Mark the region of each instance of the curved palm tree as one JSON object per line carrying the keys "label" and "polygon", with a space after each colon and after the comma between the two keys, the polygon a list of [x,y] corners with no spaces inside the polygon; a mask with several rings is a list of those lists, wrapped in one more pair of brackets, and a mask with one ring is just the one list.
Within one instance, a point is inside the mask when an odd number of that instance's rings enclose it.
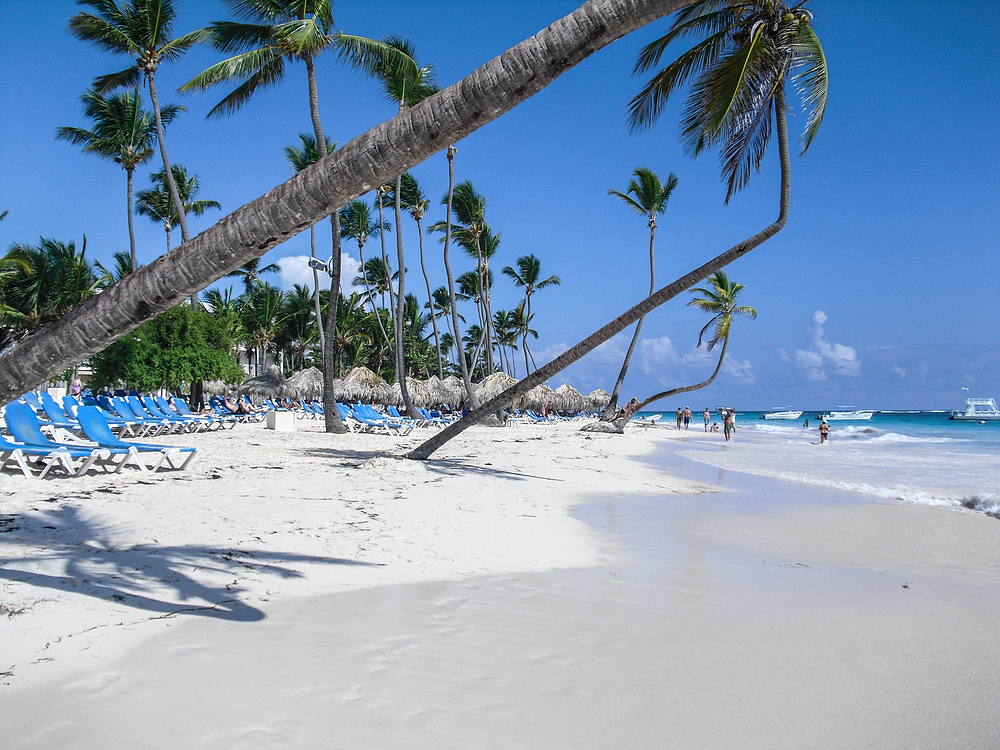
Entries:
{"label": "curved palm tree", "polygon": [[[176,205],[184,205],[172,175],[163,130],[163,122],[155,84],[155,73],[163,62],[176,61],[190,48],[208,36],[205,30],[198,30],[170,40],[176,13],[173,0],[123,0],[120,7],[117,0],[78,0],[79,4],[93,8],[95,13],[82,12],[70,19],[69,29],[78,39],[93,43],[100,48],[132,58],[136,62],[125,70],[96,78],[93,87],[98,94],[120,87],[136,87],[144,77],[147,84],[152,105],[158,142],[168,189]],[[189,240],[186,220],[182,212],[179,217],[183,243]]]}
{"label": "curved palm tree", "polygon": [[[523,314],[529,320],[533,317],[531,310],[531,297],[537,290],[562,284],[559,276],[553,275],[545,279],[540,279],[540,260],[532,254],[518,258],[515,262],[516,270],[510,266],[505,267],[502,272],[514,281],[515,286],[524,289],[526,309]],[[522,345],[524,350],[526,375],[530,373],[529,364],[529,356],[531,360],[531,367],[536,366],[529,352],[525,331],[522,341]]]}
{"label": "curved palm tree", "polygon": [[[284,152],[286,159],[297,173],[318,161],[320,157],[320,151],[314,136],[308,134],[300,133],[298,137],[300,142],[300,147],[288,146],[284,147]],[[313,267],[314,291],[313,300],[314,310],[321,350],[325,350],[326,345],[321,311],[319,277],[319,272]],[[311,257],[316,259],[315,242],[315,223],[310,228],[310,243]],[[336,148],[336,142],[328,142],[326,148],[328,154],[333,152]]]}
{"label": "curved palm tree", "polygon": [[635,411],[638,411],[654,401],[682,393],[701,389],[711,384],[720,372],[728,346],[733,315],[741,315],[753,319],[757,318],[757,310],[750,306],[737,305],[737,297],[745,286],[730,281],[724,271],[719,270],[708,279],[712,288],[697,288],[690,290],[693,294],[704,295],[688,301],[688,306],[697,307],[713,316],[700,331],[697,346],[701,346],[708,330],[713,327],[711,338],[707,342],[706,350],[711,351],[721,340],[722,344],[718,362],[711,376],[706,380],[695,385],[676,388],[655,394],[645,399]]}
{"label": "curved palm tree", "polygon": [[[639,167],[634,172],[625,193],[611,188],[608,194],[618,197],[628,207],[647,218],[650,235],[649,253],[650,273],[650,296],[655,292],[655,254],[654,250],[656,223],[656,216],[665,213],[670,196],[678,183],[675,173],[670,173],[666,184],[662,183],[657,175],[651,170],[645,167]],[[605,415],[614,415],[617,411],[617,401],[633,355],[639,339],[645,316],[641,316],[638,322],[624,359],[623,364],[605,410]]]}
{"label": "curved palm tree", "polygon": [[[57,138],[82,146],[85,153],[93,153],[103,158],[109,159],[120,165],[127,175],[127,211],[131,264],[133,268],[137,266],[133,220],[133,178],[135,169],[149,160],[153,153],[152,147],[156,140],[156,119],[142,108],[138,89],[106,97],[94,91],[88,91],[80,98],[84,104],[84,115],[94,122],[92,130],[74,127],[60,127],[57,131]],[[165,125],[170,123],[183,108],[177,105],[167,105],[160,110],[160,121]]]}
{"label": "curved palm tree", "polygon": [[171,195],[163,170],[150,174],[150,180],[154,187],[139,191],[136,196],[136,212],[161,223],[166,233],[167,252],[171,250],[171,228],[178,223],[188,214],[201,215],[208,209],[221,209],[220,205],[217,201],[203,199],[195,200],[194,196],[200,191],[200,181],[197,175],[188,176],[185,168],[178,163],[171,166],[172,181],[181,201],[182,211],[178,211]]}
{"label": "curved palm tree", "polygon": [[[233,113],[246,103],[258,89],[277,84],[284,76],[286,61],[301,61],[306,69],[311,120],[318,153],[327,154],[327,144],[320,118],[315,63],[316,58],[328,49],[335,49],[340,57],[356,67],[370,72],[378,60],[395,58],[396,52],[375,41],[334,31],[333,0],[226,0],[225,4],[241,20],[216,22],[205,30],[216,48],[234,56],[212,66],[182,86],[181,90],[203,90],[220,83],[242,80],[238,86],[210,111],[209,116]],[[333,329],[336,325],[341,276],[340,238],[339,223],[335,214],[331,216],[332,243],[331,284],[325,329]],[[346,429],[340,419],[333,394],[333,356],[324,345],[324,397],[326,428],[328,432],[344,433]]]}

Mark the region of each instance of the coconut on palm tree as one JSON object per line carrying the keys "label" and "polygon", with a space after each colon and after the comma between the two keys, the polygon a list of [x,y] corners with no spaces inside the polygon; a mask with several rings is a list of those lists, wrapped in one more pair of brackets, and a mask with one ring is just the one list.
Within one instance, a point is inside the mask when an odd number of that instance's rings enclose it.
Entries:
{"label": "coconut on palm tree", "polygon": [[[92,43],[105,50],[132,58],[135,62],[124,70],[96,78],[93,87],[96,93],[102,94],[119,87],[135,88],[144,78],[147,85],[152,105],[157,137],[167,185],[175,205],[184,205],[171,172],[154,75],[162,63],[176,61],[192,47],[208,36],[204,30],[199,30],[171,39],[173,25],[177,15],[173,0],[123,0],[120,6],[118,0],[78,0],[78,4],[94,8],[94,13],[81,12],[71,18],[68,29],[79,39]],[[183,243],[190,240],[185,216],[182,212],[179,217]]]}
{"label": "coconut on palm tree", "polygon": [[[156,140],[156,119],[142,108],[138,88],[128,92],[119,93],[106,97],[94,91],[89,91],[82,96],[85,116],[93,122],[93,130],[74,127],[60,127],[57,131],[57,138],[82,146],[85,153],[92,153],[115,162],[127,173],[127,211],[131,264],[133,268],[137,266],[133,217],[133,178],[135,169],[149,160],[153,153],[152,147]],[[163,125],[170,123],[183,108],[177,105],[165,105],[160,112],[160,120]]]}
{"label": "coconut on palm tree", "polygon": [[[503,273],[514,281],[515,286],[524,289],[525,299],[524,297],[525,307],[522,317],[529,320],[533,317],[531,310],[531,297],[538,290],[562,284],[559,276],[553,275],[545,279],[540,279],[540,260],[532,254],[518,258],[515,263],[516,269],[510,266],[504,268]],[[527,343],[527,330],[525,326],[522,344],[524,350],[526,375],[530,373],[529,362],[529,356],[531,359],[531,366],[534,367],[534,361],[530,354]]]}
{"label": "coconut on palm tree", "polygon": [[[645,167],[639,167],[634,172],[625,193],[611,188],[608,194],[618,197],[625,205],[646,218],[650,233],[649,254],[650,280],[650,296],[655,292],[655,243],[656,217],[666,211],[669,199],[678,183],[676,175],[671,172],[665,185],[653,171]],[[612,415],[617,411],[617,401],[644,323],[644,315],[637,323],[621,369],[610,398],[605,414]]]}
{"label": "coconut on palm tree", "polygon": [[708,379],[695,385],[674,388],[649,396],[633,411],[639,411],[652,402],[683,393],[700,389],[706,387],[713,382],[721,370],[726,354],[730,337],[733,315],[741,315],[753,319],[757,318],[757,310],[750,306],[737,305],[737,298],[744,286],[730,281],[724,271],[719,270],[709,278],[710,288],[697,288],[690,290],[694,294],[704,295],[688,301],[688,306],[696,307],[711,314],[711,318],[700,331],[697,346],[701,347],[709,328],[713,329],[706,346],[709,352],[722,341],[722,347],[716,367]]}

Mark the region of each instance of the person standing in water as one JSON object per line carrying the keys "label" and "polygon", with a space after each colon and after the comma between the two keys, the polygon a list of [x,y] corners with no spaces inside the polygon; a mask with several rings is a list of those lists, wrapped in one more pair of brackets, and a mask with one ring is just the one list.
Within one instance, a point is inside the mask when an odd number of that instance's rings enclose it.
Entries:
{"label": "person standing in water", "polygon": [[821,444],[825,443],[828,439],[830,428],[828,423],[826,419],[823,419],[819,427],[819,431],[821,440]]}
{"label": "person standing in water", "polygon": [[683,419],[684,429],[688,431],[692,417],[692,413],[689,407],[685,406],[683,413]]}
{"label": "person standing in water", "polygon": [[683,409],[679,406],[676,411],[675,418],[676,428],[680,431],[683,418]]}
{"label": "person standing in water", "polygon": [[710,427],[711,415],[709,409],[706,407],[703,414],[705,431],[708,432]]}

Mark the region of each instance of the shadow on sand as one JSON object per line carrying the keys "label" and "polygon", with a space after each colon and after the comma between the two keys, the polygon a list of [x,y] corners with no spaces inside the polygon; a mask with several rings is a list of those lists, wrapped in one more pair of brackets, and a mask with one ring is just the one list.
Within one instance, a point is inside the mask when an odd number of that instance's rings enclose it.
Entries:
{"label": "shadow on sand", "polygon": [[[20,545],[32,551],[26,555],[0,558],[0,580],[15,581],[38,587],[81,594],[168,616],[187,614],[244,622],[261,621],[264,613],[237,598],[243,589],[238,580],[247,575],[274,576],[284,579],[300,578],[302,574],[291,566],[297,563],[361,566],[375,565],[355,560],[285,553],[212,548],[193,545],[179,546],[136,545],[128,548],[117,548],[113,540],[114,527],[86,517],[78,507],[61,507],[48,511],[35,511],[12,515],[0,515],[0,539],[8,545]],[[199,573],[232,579],[230,583],[213,587],[197,579]],[[173,601],[155,596],[152,592],[166,587],[174,592]],[[38,569],[59,569],[57,574],[42,572]]]}

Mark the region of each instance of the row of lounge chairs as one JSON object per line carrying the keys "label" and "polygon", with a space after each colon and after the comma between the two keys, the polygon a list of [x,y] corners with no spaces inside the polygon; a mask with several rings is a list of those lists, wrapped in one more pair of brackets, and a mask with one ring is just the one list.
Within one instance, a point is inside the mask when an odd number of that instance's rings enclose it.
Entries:
{"label": "row of lounge chairs", "polygon": [[[144,473],[155,471],[165,465],[178,470],[184,470],[196,456],[196,448],[125,440],[121,436],[140,437],[178,431],[197,431],[209,426],[211,420],[174,410],[164,401],[171,414],[161,411],[162,406],[152,400],[158,414],[143,408],[141,399],[135,407],[127,399],[109,400],[106,408],[94,398],[92,403],[82,404],[72,397],[66,397],[62,408],[46,392],[39,396],[31,393],[5,406],[3,418],[8,435],[0,435],[0,471],[12,463],[27,477],[43,478],[56,467],[71,476],[83,476],[93,468],[116,473],[131,464]],[[142,409],[142,416],[132,409]],[[216,420],[216,429],[222,423]]]}

